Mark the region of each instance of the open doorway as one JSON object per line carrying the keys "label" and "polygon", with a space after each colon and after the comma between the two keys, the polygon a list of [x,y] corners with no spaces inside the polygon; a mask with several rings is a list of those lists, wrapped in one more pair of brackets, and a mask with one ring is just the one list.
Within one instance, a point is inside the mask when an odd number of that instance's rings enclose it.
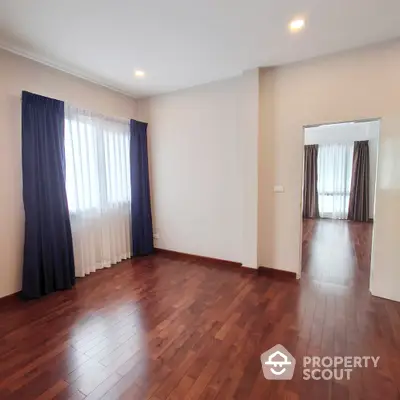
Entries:
{"label": "open doorway", "polygon": [[370,279],[371,249],[375,202],[375,193],[380,125],[380,120],[339,123],[304,127],[304,148],[302,254],[302,276],[314,281],[346,287],[361,286],[368,288]]}

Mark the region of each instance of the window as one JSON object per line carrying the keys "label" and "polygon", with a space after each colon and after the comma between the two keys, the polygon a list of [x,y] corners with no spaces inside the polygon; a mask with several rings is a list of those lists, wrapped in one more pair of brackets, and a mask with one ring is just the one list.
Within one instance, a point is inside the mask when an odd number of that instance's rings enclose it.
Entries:
{"label": "window", "polygon": [[66,105],[65,132],[66,180],[66,189],[70,213],[107,210],[130,203],[130,180],[129,151],[130,141],[129,122],[114,120],[88,113]]}
{"label": "window", "polygon": [[330,145],[320,145],[318,152],[318,197],[320,217],[325,217],[341,219],[347,218],[349,203],[351,183],[353,152],[353,144],[334,144]]}

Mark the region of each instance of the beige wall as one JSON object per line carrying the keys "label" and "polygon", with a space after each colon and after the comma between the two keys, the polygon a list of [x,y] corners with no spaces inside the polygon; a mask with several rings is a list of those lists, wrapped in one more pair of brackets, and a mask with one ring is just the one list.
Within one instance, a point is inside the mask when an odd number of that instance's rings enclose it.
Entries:
{"label": "beige wall", "polygon": [[[371,285],[371,293],[384,297],[400,300],[400,248],[399,244],[400,230],[400,61],[400,41],[280,68],[261,70],[260,97],[262,126],[260,139],[259,212],[259,258],[261,264],[279,269],[300,272],[300,246],[301,217],[300,208],[302,172],[303,125],[371,118],[382,118],[378,167],[374,239],[373,274]],[[285,192],[273,194],[272,189],[274,184],[284,185]]]}
{"label": "beige wall", "polygon": [[132,99],[117,93],[39,64],[30,60],[0,50],[0,147],[1,151],[0,162],[0,249],[1,260],[0,267],[0,297],[16,292],[21,289],[21,283],[24,215],[22,197],[21,155],[20,97],[22,89],[69,102],[80,107],[107,115],[134,118],[140,118],[136,110],[136,102]]}
{"label": "beige wall", "polygon": [[[397,283],[400,278],[398,237],[400,222],[400,73],[400,41],[284,67],[250,71],[235,79],[208,84],[139,102],[149,121],[152,188],[155,230],[160,236],[157,246],[185,252],[237,261],[251,267],[259,265],[300,273],[301,251],[301,194],[303,142],[303,126],[315,124],[376,118],[382,118],[378,170],[374,242],[372,293],[384,297],[400,300]],[[283,185],[284,193],[273,193],[273,185]],[[258,258],[254,250],[258,246]]]}
{"label": "beige wall", "polygon": [[[259,69],[256,69],[244,72],[240,79],[240,84],[238,96],[239,100],[237,113],[238,123],[239,153],[239,164],[241,184],[237,189],[242,201],[241,206],[242,233],[241,242],[241,257],[240,261],[244,267],[257,269],[259,265],[258,256],[258,155],[259,135],[260,131],[259,110]],[[228,229],[236,229],[233,225]]]}
{"label": "beige wall", "polygon": [[139,102],[139,107],[145,111],[149,122],[150,167],[154,230],[159,237],[156,241],[156,247],[239,262],[250,268],[258,268],[257,230],[258,222],[257,206],[258,202],[257,167],[259,124],[259,72],[257,68],[235,78],[208,84]]}
{"label": "beige wall", "polygon": [[139,103],[146,109],[149,125],[149,149],[152,205],[154,232],[160,236],[156,241],[156,247],[234,261],[241,262],[242,236],[242,218],[240,149],[237,114],[241,79],[235,78],[156,97]]}

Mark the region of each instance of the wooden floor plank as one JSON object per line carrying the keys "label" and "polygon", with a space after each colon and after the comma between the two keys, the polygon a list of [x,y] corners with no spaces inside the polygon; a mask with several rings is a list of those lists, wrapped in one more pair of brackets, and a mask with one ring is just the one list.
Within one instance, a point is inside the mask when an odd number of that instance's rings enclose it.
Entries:
{"label": "wooden floor plank", "polygon": [[[314,400],[329,399],[400,399],[400,304],[372,297],[368,289],[369,279],[372,224],[351,223],[346,221],[306,220],[303,233],[303,272],[301,281],[277,279],[275,275],[251,274],[225,263],[175,254],[163,253],[124,262],[81,279],[73,290],[55,293],[39,300],[27,302],[12,298],[0,303],[0,398],[5,400],[74,399],[184,400],[189,399],[273,399]],[[283,345],[301,362],[302,356],[370,355],[382,357],[377,368],[356,371],[350,381],[303,381],[301,368],[297,367],[292,381],[267,381],[261,373],[260,354],[278,343]]]}

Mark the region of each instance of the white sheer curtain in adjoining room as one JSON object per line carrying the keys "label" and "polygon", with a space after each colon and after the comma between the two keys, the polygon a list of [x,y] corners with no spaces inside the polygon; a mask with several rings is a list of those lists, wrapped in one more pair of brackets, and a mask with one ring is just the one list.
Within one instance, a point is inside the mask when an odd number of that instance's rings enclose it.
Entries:
{"label": "white sheer curtain in adjoining room", "polygon": [[321,218],[346,219],[348,215],[352,171],[353,149],[354,145],[352,144],[337,144],[319,145],[318,158],[318,179],[317,188],[318,192],[319,214]]}
{"label": "white sheer curtain in adjoining room", "polygon": [[109,118],[82,110],[69,105],[65,104],[65,145],[66,167],[66,187],[71,223],[74,252],[76,276],[81,277],[102,268],[108,267],[131,256],[131,215],[130,160],[129,148],[130,144],[130,134],[129,121]]}

